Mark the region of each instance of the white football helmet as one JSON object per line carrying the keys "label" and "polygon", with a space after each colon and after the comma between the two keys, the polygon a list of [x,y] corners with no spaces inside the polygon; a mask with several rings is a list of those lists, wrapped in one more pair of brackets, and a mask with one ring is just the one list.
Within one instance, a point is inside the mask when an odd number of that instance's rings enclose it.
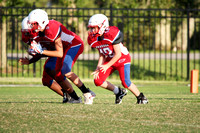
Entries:
{"label": "white football helmet", "polygon": [[38,24],[38,28],[36,29],[34,29],[37,33],[39,30],[44,29],[49,22],[48,16],[47,12],[41,9],[36,9],[32,11],[31,11],[28,16],[28,20],[32,27],[32,24],[36,23]]}
{"label": "white football helmet", "polygon": [[23,30],[27,30],[31,29],[30,25],[28,23],[28,16],[26,17],[22,20],[21,29]]}
{"label": "white football helmet", "polygon": [[29,36],[30,35],[32,31],[29,23],[28,22],[28,16],[26,17],[22,20],[21,26],[21,30],[22,34],[26,35],[24,36]]}
{"label": "white football helmet", "polygon": [[99,31],[97,33],[101,35],[102,35],[109,26],[108,18],[103,14],[96,14],[92,16],[89,20],[88,24],[88,28],[93,27],[99,26],[97,27],[99,27]]}

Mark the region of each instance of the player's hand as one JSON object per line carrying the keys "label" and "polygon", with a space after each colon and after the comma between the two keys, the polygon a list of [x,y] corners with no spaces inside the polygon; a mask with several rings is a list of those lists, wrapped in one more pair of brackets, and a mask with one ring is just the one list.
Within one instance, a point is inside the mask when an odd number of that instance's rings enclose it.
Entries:
{"label": "player's hand", "polygon": [[95,71],[93,72],[92,72],[91,76],[92,74],[94,79],[98,79],[99,77],[99,71]]}
{"label": "player's hand", "polygon": [[29,64],[29,60],[26,56],[25,58],[20,58],[19,61],[20,65],[28,65]]}
{"label": "player's hand", "polygon": [[99,77],[99,68],[98,68],[93,72],[90,74],[94,76],[93,77],[94,79],[98,79]]}
{"label": "player's hand", "polygon": [[41,45],[39,44],[41,43],[37,43],[34,41],[32,42],[31,43],[31,47],[36,53],[41,54],[42,54],[44,50],[43,50]]}
{"label": "player's hand", "polygon": [[106,65],[102,65],[100,66],[99,67],[100,71],[104,73],[104,75],[109,67]]}

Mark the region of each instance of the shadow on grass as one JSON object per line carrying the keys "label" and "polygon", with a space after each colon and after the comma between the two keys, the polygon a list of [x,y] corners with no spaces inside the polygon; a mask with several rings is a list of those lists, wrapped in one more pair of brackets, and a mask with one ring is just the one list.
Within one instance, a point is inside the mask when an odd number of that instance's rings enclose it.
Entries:
{"label": "shadow on grass", "polygon": [[[42,99],[36,98],[29,98],[27,99],[23,99],[23,101],[16,100],[10,101],[4,101],[0,102],[0,104],[3,103],[11,104],[14,103],[52,103],[63,104],[61,101],[63,100],[60,100],[60,102],[56,101],[52,101],[50,100],[56,99],[58,98],[45,98],[46,100],[51,99],[48,101],[43,101]],[[2,99],[6,99],[9,100],[7,98],[0,98]],[[35,99],[33,100],[28,100],[30,99]]]}
{"label": "shadow on grass", "polygon": [[0,104],[3,103],[11,104],[14,103],[52,103],[63,104],[65,104],[61,102],[47,101],[42,102],[40,101],[8,101],[6,102],[0,102]]}
{"label": "shadow on grass", "polygon": [[188,101],[186,100],[193,101],[199,101],[200,103],[200,99],[198,98],[147,98],[149,99],[153,99],[166,100],[185,100]]}

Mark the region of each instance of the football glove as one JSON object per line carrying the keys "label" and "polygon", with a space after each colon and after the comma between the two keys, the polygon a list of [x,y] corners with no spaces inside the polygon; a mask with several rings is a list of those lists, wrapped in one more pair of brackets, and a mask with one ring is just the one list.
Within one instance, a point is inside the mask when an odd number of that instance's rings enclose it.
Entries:
{"label": "football glove", "polygon": [[33,56],[37,54],[38,53],[34,51],[33,47],[30,47],[28,50],[28,54],[33,55]]}
{"label": "football glove", "polygon": [[36,53],[41,54],[42,54],[44,50],[43,49],[41,45],[39,44],[41,43],[36,43],[34,40],[31,44],[31,47]]}

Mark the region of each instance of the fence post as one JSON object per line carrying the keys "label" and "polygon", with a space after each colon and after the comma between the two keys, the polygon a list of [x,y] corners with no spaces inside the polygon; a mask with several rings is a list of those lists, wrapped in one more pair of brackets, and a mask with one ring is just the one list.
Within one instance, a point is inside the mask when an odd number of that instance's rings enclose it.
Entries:
{"label": "fence post", "polygon": [[190,13],[190,7],[188,3],[187,14],[187,80],[189,80],[190,68],[190,63],[189,65],[190,61],[190,39],[189,35],[190,31],[190,26],[189,28],[190,24],[190,20],[189,22],[190,16],[189,17]]}
{"label": "fence post", "polygon": [[190,92],[193,93],[198,93],[198,86],[199,74],[199,70],[191,70],[191,81],[189,82],[191,82],[190,86],[191,84],[190,88]]}
{"label": "fence post", "polygon": [[36,9],[36,6],[34,1],[33,4],[32,8],[35,9]]}
{"label": "fence post", "polygon": [[112,3],[110,6],[110,25],[113,26],[113,12]]}
{"label": "fence post", "polygon": [[0,52],[0,57],[1,55],[0,60],[1,65],[0,63],[1,67],[0,65],[1,72],[1,76],[3,71],[5,68],[6,70],[7,62],[7,53],[6,49],[7,51],[7,47],[6,43],[7,45],[6,39],[7,41],[7,32],[6,34],[7,30],[6,31],[7,27],[7,22],[6,24],[7,20],[6,19],[8,18],[2,19],[5,17],[1,17],[1,27],[2,25],[1,29],[2,27],[1,32],[1,38],[0,42],[1,40],[0,45],[1,43]]}
{"label": "fence post", "polygon": [[[11,48],[12,52],[13,54],[13,50],[15,49],[15,19],[13,15],[11,19],[12,23],[12,50]],[[13,13],[12,12],[12,14],[13,14]]]}

